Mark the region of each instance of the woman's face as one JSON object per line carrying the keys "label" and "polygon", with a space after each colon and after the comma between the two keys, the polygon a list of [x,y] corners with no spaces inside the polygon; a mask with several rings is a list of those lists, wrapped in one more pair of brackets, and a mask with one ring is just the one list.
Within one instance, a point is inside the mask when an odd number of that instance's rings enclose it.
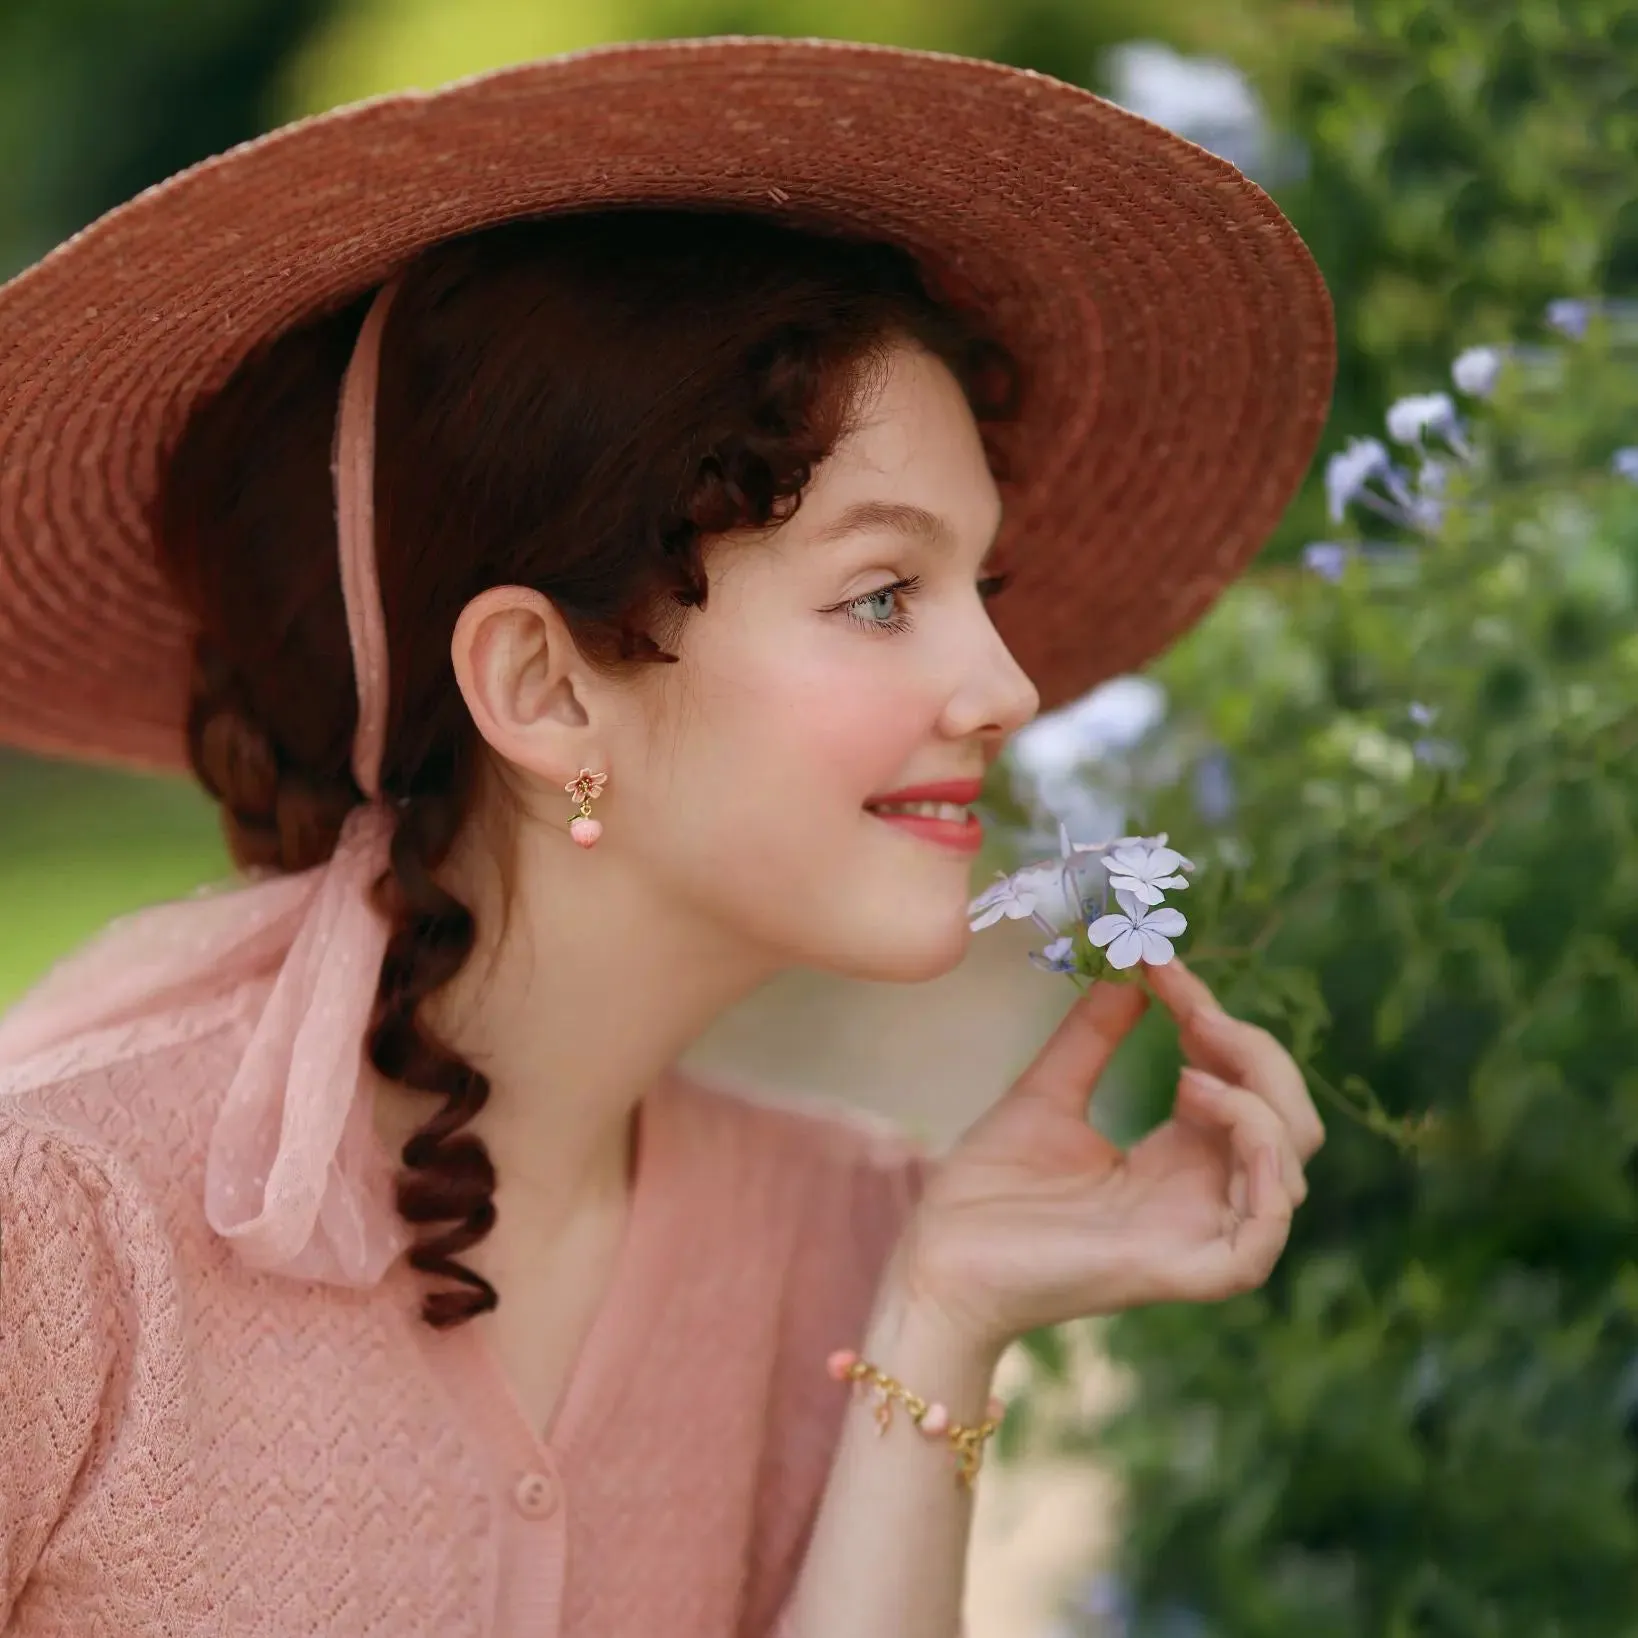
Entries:
{"label": "woman's face", "polygon": [[[931,783],[970,781],[973,791],[1007,735],[1037,713],[1039,696],[991,625],[982,586],[1002,507],[972,415],[955,377],[931,355],[905,344],[895,350],[884,384],[857,428],[818,470],[795,516],[773,533],[720,540],[708,551],[709,601],[686,618],[673,665],[642,668],[633,684],[644,708],[623,716],[609,747],[608,836],[662,900],[762,949],[773,965],[803,964],[873,980],[918,980],[950,970],[966,950],[973,850],[952,843],[960,826],[893,822],[869,811],[872,798]],[[936,535],[895,525],[893,508],[925,512]]]}

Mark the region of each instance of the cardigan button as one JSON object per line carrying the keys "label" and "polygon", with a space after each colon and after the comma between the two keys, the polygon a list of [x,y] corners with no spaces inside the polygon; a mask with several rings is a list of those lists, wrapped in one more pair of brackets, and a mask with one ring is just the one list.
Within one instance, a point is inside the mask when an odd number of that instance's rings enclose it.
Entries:
{"label": "cardigan button", "polygon": [[554,1511],[558,1501],[557,1489],[550,1475],[542,1472],[530,1472],[520,1478],[514,1488],[513,1499],[518,1512],[525,1518],[540,1519],[547,1517]]}

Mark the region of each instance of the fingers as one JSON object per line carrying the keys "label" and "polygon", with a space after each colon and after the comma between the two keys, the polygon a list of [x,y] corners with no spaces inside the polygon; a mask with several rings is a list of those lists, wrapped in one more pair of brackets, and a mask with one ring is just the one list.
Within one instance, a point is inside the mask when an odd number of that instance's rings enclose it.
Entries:
{"label": "fingers", "polygon": [[1305,1162],[1323,1145],[1324,1129],[1300,1069],[1282,1045],[1266,1031],[1224,1012],[1207,985],[1175,958],[1164,966],[1144,969],[1153,990],[1175,1017],[1186,1057],[1227,1081],[1245,1088],[1268,1102],[1288,1129],[1300,1160]]}
{"label": "fingers", "polygon": [[1209,1302],[1255,1290],[1267,1281],[1289,1239],[1294,1203],[1282,1184],[1278,1155],[1267,1147],[1247,1151],[1249,1178],[1249,1212],[1231,1232],[1207,1244],[1176,1271],[1175,1289],[1178,1300]]}
{"label": "fingers", "polygon": [[1045,1098],[1084,1114],[1093,1087],[1118,1046],[1145,1012],[1149,999],[1137,985],[1100,982],[1081,995],[1016,1082],[1013,1090],[1023,1096]]}
{"label": "fingers", "polygon": [[1293,1203],[1298,1204],[1307,1198],[1308,1189],[1301,1159],[1288,1128],[1268,1103],[1243,1087],[1234,1086],[1195,1068],[1184,1070],[1179,1082],[1178,1113],[1201,1124],[1221,1131],[1228,1137],[1247,1178],[1252,1175],[1252,1160],[1259,1150],[1273,1150],[1280,1184]]}

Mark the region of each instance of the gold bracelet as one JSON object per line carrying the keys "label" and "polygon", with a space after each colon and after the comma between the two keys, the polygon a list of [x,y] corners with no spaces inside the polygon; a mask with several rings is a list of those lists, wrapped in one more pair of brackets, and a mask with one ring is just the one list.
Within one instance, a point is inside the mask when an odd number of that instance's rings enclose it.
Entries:
{"label": "gold bracelet", "polygon": [[827,1373],[836,1381],[854,1383],[856,1397],[871,1396],[878,1437],[885,1434],[891,1421],[893,1401],[901,1402],[919,1431],[930,1438],[944,1437],[954,1447],[957,1458],[957,1486],[970,1490],[982,1461],[984,1443],[997,1431],[1005,1414],[1005,1404],[998,1398],[989,1398],[986,1421],[969,1427],[952,1422],[946,1406],[920,1398],[893,1377],[860,1358],[856,1351],[842,1349],[831,1354],[827,1361]]}

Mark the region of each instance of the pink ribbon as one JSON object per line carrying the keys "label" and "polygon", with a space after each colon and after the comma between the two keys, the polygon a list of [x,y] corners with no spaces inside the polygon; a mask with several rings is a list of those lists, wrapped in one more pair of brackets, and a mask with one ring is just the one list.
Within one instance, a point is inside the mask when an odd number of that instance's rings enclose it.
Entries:
{"label": "pink ribbon", "polygon": [[210,1225],[251,1268],[340,1285],[373,1286],[413,1238],[392,1202],[392,1164],[374,1131],[373,1073],[363,1051],[389,929],[369,899],[372,885],[387,867],[394,818],[378,794],[386,726],[388,666],[373,525],[375,414],[381,334],[398,282],[393,280],[372,303],[343,383],[333,452],[340,568],[358,691],[358,721],[351,759],[356,780],[369,799],[348,816],[331,860],[313,870],[199,895],[125,917],[56,968],[0,1022],[0,1064],[13,1066],[101,1029],[148,1027],[157,1043],[184,1008],[258,975],[275,974],[271,990],[217,1113],[206,1156],[204,1207]]}

